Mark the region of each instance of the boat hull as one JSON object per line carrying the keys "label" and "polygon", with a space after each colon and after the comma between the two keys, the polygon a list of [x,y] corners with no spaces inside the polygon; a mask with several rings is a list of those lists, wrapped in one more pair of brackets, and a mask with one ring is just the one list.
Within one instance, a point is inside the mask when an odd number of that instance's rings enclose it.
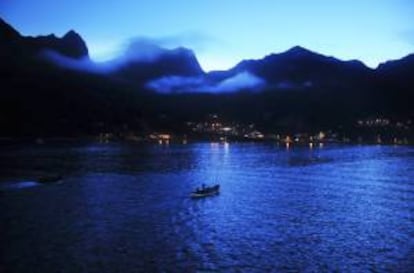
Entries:
{"label": "boat hull", "polygon": [[212,196],[218,195],[219,193],[219,191],[213,191],[215,192],[203,193],[191,193],[191,198],[202,198]]}
{"label": "boat hull", "polygon": [[220,185],[216,185],[211,187],[204,187],[204,185],[203,184],[203,188],[200,190],[193,191],[190,196],[193,198],[200,198],[217,195],[218,194],[220,189]]}

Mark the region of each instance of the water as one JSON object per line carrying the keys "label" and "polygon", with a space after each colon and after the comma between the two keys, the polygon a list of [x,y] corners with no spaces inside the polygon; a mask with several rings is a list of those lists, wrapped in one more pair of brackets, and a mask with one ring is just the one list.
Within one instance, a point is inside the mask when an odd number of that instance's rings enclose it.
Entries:
{"label": "water", "polygon": [[[0,151],[0,254],[0,272],[269,272],[414,272],[414,148],[399,146],[326,146],[322,148],[286,148],[268,144],[231,144],[227,145],[203,143],[186,145],[76,144],[16,145],[2,146]],[[189,191],[203,183],[210,184],[221,183],[222,192],[219,196],[198,200],[189,199]],[[35,178],[50,173],[59,173],[64,175],[63,183],[48,185],[36,183]]]}

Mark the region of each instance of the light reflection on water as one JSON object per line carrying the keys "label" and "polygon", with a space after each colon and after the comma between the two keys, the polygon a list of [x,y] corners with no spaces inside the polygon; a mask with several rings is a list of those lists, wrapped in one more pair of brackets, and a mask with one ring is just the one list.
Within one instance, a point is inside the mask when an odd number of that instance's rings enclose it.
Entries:
{"label": "light reflection on water", "polygon": [[[413,270],[414,202],[414,151],[411,147],[359,146],[306,147],[300,148],[261,144],[206,144],[185,145],[143,145],[109,144],[26,146],[13,146],[0,152],[1,189],[0,210],[5,272],[195,272],[199,270],[212,270],[218,272],[359,272],[409,272]],[[49,172],[64,174],[63,184],[55,185],[42,185],[24,188],[10,187]],[[221,183],[222,193],[209,199],[193,200],[189,198],[190,191],[202,183],[210,184]]]}

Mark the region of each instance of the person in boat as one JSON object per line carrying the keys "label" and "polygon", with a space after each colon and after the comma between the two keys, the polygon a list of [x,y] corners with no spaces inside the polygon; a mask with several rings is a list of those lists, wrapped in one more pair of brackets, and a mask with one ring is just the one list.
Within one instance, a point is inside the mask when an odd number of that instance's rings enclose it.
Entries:
{"label": "person in boat", "polygon": [[196,193],[204,193],[207,189],[204,183],[200,186],[202,187],[197,187],[195,190]]}

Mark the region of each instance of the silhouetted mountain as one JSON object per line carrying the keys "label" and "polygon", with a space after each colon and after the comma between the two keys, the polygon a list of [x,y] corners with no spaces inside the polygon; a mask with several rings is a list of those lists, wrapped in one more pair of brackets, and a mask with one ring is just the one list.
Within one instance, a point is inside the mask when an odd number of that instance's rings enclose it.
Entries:
{"label": "silhouetted mountain", "polygon": [[414,53],[398,60],[389,61],[379,65],[375,72],[375,90],[377,91],[377,95],[384,97],[385,102],[382,104],[389,106],[389,112],[394,113],[404,113],[407,115],[413,115],[414,109],[413,111],[412,103],[414,99]]}
{"label": "silhouetted mountain", "polygon": [[390,78],[394,78],[396,80],[400,80],[404,82],[408,80],[414,81],[414,54],[411,54],[401,59],[390,61],[380,64],[376,70],[378,74],[382,77]]}
{"label": "silhouetted mountain", "polygon": [[86,44],[79,34],[78,34],[72,30],[65,34],[61,39],[53,35],[33,37],[26,38],[29,45],[38,50],[52,50],[57,52],[65,56],[77,59],[88,57],[88,50]]}
{"label": "silhouetted mountain", "polygon": [[0,41],[12,40],[17,39],[20,37],[20,34],[12,27],[8,24],[2,19],[0,17]]}
{"label": "silhouetted mountain", "polygon": [[227,71],[219,72],[212,72],[209,76],[218,79],[222,79],[246,71],[262,78],[270,85],[274,88],[279,88],[296,89],[304,87],[337,87],[353,85],[359,85],[369,77],[371,70],[359,61],[343,61],[330,57],[315,53],[299,46],[296,46],[282,53],[269,55],[259,60],[246,60],[241,62],[231,69]]}
{"label": "silhouetted mountain", "polygon": [[57,52],[65,56],[78,59],[88,57],[88,50],[84,41],[78,34],[73,31],[70,31],[61,38],[59,38],[53,35],[44,36],[32,37],[25,38],[26,46],[30,47],[35,51],[48,50],[52,50]]}
{"label": "silhouetted mountain", "polygon": [[44,135],[63,136],[86,134],[92,134],[122,125],[126,120],[131,125],[139,123],[140,106],[129,87],[102,76],[74,71],[59,67],[44,59],[43,51],[48,50],[69,58],[87,58],[87,48],[80,36],[74,32],[69,32],[62,38],[57,38],[53,35],[37,37],[23,37],[6,23],[0,22],[0,29],[0,90],[0,136],[40,136]]}
{"label": "silhouetted mountain", "polygon": [[[132,47],[134,51],[128,50],[122,58],[122,62],[118,69],[113,74],[118,77],[136,84],[144,84],[148,81],[154,79],[167,76],[185,76],[190,77],[203,75],[204,73],[194,54],[191,50],[184,48],[179,48],[171,50],[161,48],[155,45],[150,45],[146,44],[144,49],[137,46]],[[145,51],[141,54],[139,53]]]}
{"label": "silhouetted mountain", "polygon": [[[73,31],[69,31],[61,39],[53,35],[33,37],[23,37],[9,25],[0,19],[0,32],[1,38],[0,45],[2,50],[11,51],[11,53],[18,54],[22,57],[33,56],[44,50],[51,50],[68,57],[74,58],[78,59],[88,57],[88,50],[86,44],[80,36],[80,35]],[[19,57],[18,55],[13,57]]]}
{"label": "silhouetted mountain", "polygon": [[[217,113],[230,120],[247,123],[254,123],[260,128],[283,131],[316,130],[320,128],[349,127],[359,118],[378,116],[413,118],[414,55],[380,65],[376,70],[370,69],[358,61],[343,61],[316,53],[300,47],[295,47],[283,53],[269,55],[259,60],[244,60],[230,70],[204,73],[192,51],[184,48],[169,50],[152,45],[139,43],[129,48],[124,56],[107,64],[111,69],[101,73],[89,73],[93,70],[83,70],[76,66],[57,65],[44,57],[44,51],[51,51],[75,63],[86,62],[92,64],[88,57],[88,50],[84,41],[76,32],[70,31],[60,39],[53,35],[34,37],[23,37],[9,25],[0,19],[0,136],[83,135],[95,135],[100,132],[115,131],[147,132],[151,130],[182,130],[186,121],[201,119],[210,113]],[[172,84],[190,93],[161,95],[147,87],[150,81],[160,84]],[[244,89],[239,92],[224,94],[191,93],[187,85],[195,86],[197,91]],[[260,83],[261,92],[251,92],[250,87],[252,82]]]}

